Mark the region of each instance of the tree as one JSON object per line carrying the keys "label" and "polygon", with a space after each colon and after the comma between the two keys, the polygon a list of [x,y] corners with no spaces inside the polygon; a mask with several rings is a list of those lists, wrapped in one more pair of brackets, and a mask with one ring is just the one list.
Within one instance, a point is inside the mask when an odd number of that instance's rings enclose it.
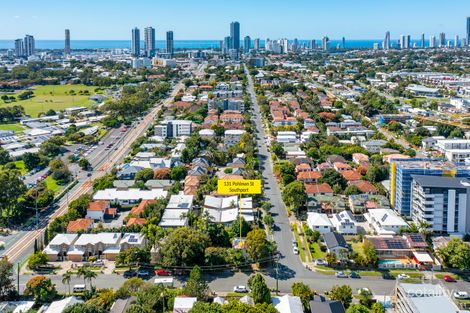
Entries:
{"label": "tree", "polygon": [[387,179],[388,173],[388,169],[382,166],[373,165],[368,168],[368,169],[366,173],[366,179],[372,183],[376,183],[381,181],[385,179]]}
{"label": "tree", "polygon": [[452,238],[445,247],[440,248],[436,251],[439,256],[443,261],[446,265],[464,270],[470,268],[470,248],[462,239],[456,238]]}
{"label": "tree", "polygon": [[3,186],[0,189],[0,216],[7,217],[8,222],[13,210],[17,203],[19,197],[23,195],[26,190],[26,187],[20,177],[20,173],[16,170],[12,170],[8,171],[4,170],[0,170],[0,186]]}
{"label": "tree", "polygon": [[78,163],[78,164],[83,170],[87,170],[91,165],[89,161],[85,158],[81,158]]}
{"label": "tree", "polygon": [[153,170],[149,168],[146,168],[136,173],[135,178],[136,181],[141,181],[146,182],[149,180],[153,179],[154,175],[154,174]]}
{"label": "tree", "polygon": [[326,261],[329,266],[333,265],[332,264],[336,263],[337,260],[336,255],[335,253],[331,253],[331,252],[326,254]]}
{"label": "tree", "polygon": [[183,166],[176,166],[171,169],[170,176],[171,180],[178,181],[182,180],[185,178],[186,174],[186,168]]}
{"label": "tree", "polygon": [[332,289],[330,293],[330,299],[333,300],[337,300],[342,302],[345,308],[348,308],[352,301],[352,291],[351,287],[347,285],[343,285],[341,286],[335,285]]}
{"label": "tree", "polygon": [[347,187],[346,188],[344,191],[344,195],[350,196],[348,195],[355,195],[360,194],[363,192],[355,185],[351,185]]}
{"label": "tree", "polygon": [[305,284],[301,282],[294,282],[291,287],[293,296],[297,296],[300,297],[303,306],[306,311],[308,310],[310,306],[309,304],[310,302],[313,298],[314,294],[310,288]]}
{"label": "tree", "polygon": [[87,269],[84,273],[84,278],[88,280],[90,285],[90,290],[93,290],[92,280],[96,278],[97,277],[97,273],[94,271],[90,269]]}
{"label": "tree", "polygon": [[70,181],[71,173],[69,170],[67,166],[62,160],[58,159],[54,159],[49,162],[49,166],[51,171],[51,175],[53,179],[57,181],[58,184],[64,184]]}
{"label": "tree", "polygon": [[54,136],[43,142],[40,146],[40,153],[41,153],[46,156],[50,157],[54,157],[58,155],[62,152],[63,147],[65,143],[65,138],[61,136]]}
{"label": "tree", "polygon": [[147,224],[143,226],[140,233],[145,237],[147,241],[147,245],[151,248],[155,247],[158,242],[165,236],[165,232],[164,229],[159,226],[155,225],[156,224],[147,223]]}
{"label": "tree", "polygon": [[62,281],[61,279],[62,284],[67,285],[68,285],[68,291],[69,295],[71,293],[70,284],[72,276],[72,274],[68,271],[66,272],[62,275]]}
{"label": "tree", "polygon": [[269,289],[266,284],[265,280],[262,274],[258,273],[256,274],[251,276],[248,281],[248,287],[250,288],[253,300],[256,304],[260,304],[264,303],[269,304],[271,303],[271,298]]}
{"label": "tree", "polygon": [[352,304],[346,311],[346,313],[369,313],[369,309],[367,307],[360,304]]}
{"label": "tree", "polygon": [[204,263],[204,252],[209,242],[208,236],[200,231],[195,229],[182,227],[184,228],[178,228],[170,233],[166,238],[164,242],[161,243],[160,248],[160,252],[162,256],[162,264],[169,266],[191,266]]}
{"label": "tree", "polygon": [[92,303],[78,303],[64,309],[62,312],[65,313],[105,313],[106,311],[104,308]]}
{"label": "tree", "polygon": [[284,148],[283,145],[277,142],[273,142],[271,146],[271,151],[280,159],[284,158],[285,154]]}
{"label": "tree", "polygon": [[41,251],[37,251],[29,257],[28,262],[28,267],[32,269],[39,266],[44,265],[45,265],[48,263],[48,259],[47,255],[43,252]]}
{"label": "tree", "polygon": [[131,296],[135,296],[142,288],[146,283],[140,278],[136,277],[134,277],[125,281],[119,289],[117,290],[116,295],[117,298],[125,299]]}
{"label": "tree", "polygon": [[367,239],[365,239],[362,246],[363,250],[363,255],[364,253],[366,263],[374,266],[377,264],[378,260],[377,254],[375,249],[371,241]]}
{"label": "tree", "polygon": [[254,261],[258,262],[258,260],[268,257],[271,251],[270,250],[269,244],[266,238],[266,234],[264,230],[257,228],[255,228],[247,234],[245,242],[245,246],[248,256]]}
{"label": "tree", "polygon": [[207,298],[207,294],[209,289],[207,282],[202,278],[200,267],[196,265],[193,268],[190,273],[189,278],[186,284],[183,289],[183,293],[187,296],[193,297],[197,297],[198,300],[204,300]]}
{"label": "tree", "polygon": [[220,304],[216,303],[211,303],[199,301],[194,304],[194,305],[189,312],[190,313],[222,313],[222,307]]}
{"label": "tree", "polygon": [[321,183],[326,183],[332,186],[338,185],[340,188],[345,189],[347,184],[347,183],[343,176],[339,173],[333,169],[326,169],[322,174],[322,176],[319,181]]}
{"label": "tree", "polygon": [[371,309],[371,313],[385,313],[385,309],[384,308],[380,302],[376,302],[372,305]]}
{"label": "tree", "polygon": [[86,277],[88,269],[82,266],[77,269],[76,276],[78,278],[82,277],[83,279],[84,285],[86,285],[86,279],[87,279]]}
{"label": "tree", "polygon": [[117,255],[116,262],[117,264],[126,265],[130,267],[133,264],[139,263],[140,262],[145,263],[149,263],[150,261],[150,254],[148,250],[137,247],[132,247],[132,248],[119,252],[118,257]]}
{"label": "tree", "polygon": [[5,165],[7,163],[11,162],[11,159],[9,153],[4,148],[0,147],[0,165]]}
{"label": "tree", "polygon": [[[239,237],[240,237],[240,219],[238,218],[231,223],[229,228],[228,231],[230,235],[232,238]],[[242,233],[241,236],[244,237],[252,230],[252,227],[242,216],[241,221],[242,225],[241,230]]]}
{"label": "tree", "polygon": [[52,283],[50,279],[43,276],[35,276],[28,281],[25,289],[24,294],[33,296],[35,303],[42,303],[49,302],[53,300],[57,294],[55,287]]}
{"label": "tree", "polygon": [[12,275],[13,264],[9,262],[7,257],[3,257],[5,258],[0,259],[0,300],[5,300],[12,291],[14,291],[14,287],[13,283],[14,281]]}
{"label": "tree", "polygon": [[359,302],[360,304],[366,306],[366,307],[370,307],[372,299],[373,296],[371,291],[366,288],[361,288],[359,294],[358,293]]}
{"label": "tree", "polygon": [[300,211],[300,207],[303,207],[307,201],[308,197],[305,191],[303,183],[299,181],[294,181],[286,186],[282,192],[282,196],[283,200],[287,205],[292,207],[298,212]]}
{"label": "tree", "polygon": [[41,160],[40,156],[36,153],[32,153],[28,152],[22,156],[25,166],[25,168],[30,171],[31,170],[41,165]]}

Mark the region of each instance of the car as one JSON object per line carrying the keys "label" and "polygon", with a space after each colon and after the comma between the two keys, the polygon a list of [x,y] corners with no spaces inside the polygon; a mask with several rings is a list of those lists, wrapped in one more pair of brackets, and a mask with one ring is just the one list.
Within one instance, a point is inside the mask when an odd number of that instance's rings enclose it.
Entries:
{"label": "car", "polygon": [[467,299],[468,297],[468,293],[465,291],[455,291],[453,294],[454,298],[459,299]]}
{"label": "car", "polygon": [[352,271],[349,275],[349,279],[350,278],[358,279],[361,278],[359,274],[358,273],[353,271],[353,273]]}
{"label": "car", "polygon": [[365,287],[361,288],[359,288],[357,292],[358,296],[359,295],[363,293],[370,294],[372,294],[372,293],[369,288]]}
{"label": "car", "polygon": [[155,271],[155,274],[158,276],[170,276],[170,272],[167,270],[163,269],[159,269]]}
{"label": "car", "polygon": [[299,253],[299,249],[297,247],[293,247],[293,251],[294,255],[298,255]]}
{"label": "car", "polygon": [[246,286],[240,285],[238,285],[233,287],[233,292],[240,293],[248,293],[248,290]]}
{"label": "car", "polygon": [[315,265],[325,265],[328,263],[323,259],[316,259],[315,261]]}
{"label": "car", "polygon": [[149,277],[150,275],[149,271],[145,270],[138,270],[137,273],[137,277],[142,278]]}
{"label": "car", "polygon": [[344,272],[341,271],[339,271],[335,273],[335,276],[338,278],[348,278],[348,274],[347,276]]}
{"label": "car", "polygon": [[103,260],[97,260],[93,262],[92,265],[95,266],[104,266],[104,264]]}
{"label": "car", "polygon": [[402,279],[406,279],[410,278],[410,276],[406,274],[402,273],[398,275],[397,278],[397,279],[401,280]]}
{"label": "car", "polygon": [[297,242],[294,238],[292,241],[292,243],[293,247],[297,247]]}
{"label": "car", "polygon": [[132,270],[128,270],[124,272],[123,275],[124,278],[131,278],[136,276],[138,274],[134,271]]}
{"label": "car", "polygon": [[387,280],[391,280],[395,279],[394,275],[393,277],[389,272],[385,272],[382,274],[382,278]]}
{"label": "car", "polygon": [[444,281],[449,282],[456,282],[456,279],[449,275],[445,275],[443,278]]}

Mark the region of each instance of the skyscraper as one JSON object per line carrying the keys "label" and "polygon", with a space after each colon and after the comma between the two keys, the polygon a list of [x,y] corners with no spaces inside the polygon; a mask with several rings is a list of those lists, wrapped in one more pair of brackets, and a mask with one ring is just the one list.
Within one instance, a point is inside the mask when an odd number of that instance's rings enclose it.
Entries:
{"label": "skyscraper", "polygon": [[470,17],[467,17],[466,38],[466,42],[468,46],[470,43]]}
{"label": "skyscraper", "polygon": [[174,44],[173,31],[167,31],[166,36],[166,52],[171,55],[170,56],[172,59],[174,52]]}
{"label": "skyscraper", "polygon": [[25,35],[24,42],[24,56],[28,57],[34,55],[35,53],[35,40],[33,36],[31,35]]}
{"label": "skyscraper", "polygon": [[429,47],[432,48],[436,48],[436,38],[435,36],[431,36],[430,38]]}
{"label": "skyscraper", "polygon": [[135,57],[139,57],[140,55],[140,31],[136,26],[133,30],[132,28],[132,34],[131,51],[131,55]]}
{"label": "skyscraper", "polygon": [[245,36],[244,41],[244,51],[245,53],[249,52],[249,51],[251,48],[251,40],[250,36]]}
{"label": "skyscraper", "polygon": [[345,47],[346,41],[344,36],[343,38],[342,36],[342,48],[344,51]]}
{"label": "skyscraper", "polygon": [[231,42],[232,44],[231,39],[231,38],[232,37],[228,36],[224,38],[224,42],[223,53],[226,54],[228,53],[231,48],[232,50]]}
{"label": "skyscraper", "polygon": [[420,47],[424,49],[425,47],[425,35],[424,32],[421,36],[421,43]]}
{"label": "skyscraper", "polygon": [[457,47],[455,48],[459,47],[460,43],[459,36],[457,35],[455,35],[454,43],[454,47]]}
{"label": "skyscraper", "polygon": [[389,50],[390,48],[390,33],[388,30],[385,35],[385,37],[383,45],[383,49],[385,50]]}
{"label": "skyscraper", "polygon": [[446,39],[445,32],[444,34],[443,32],[439,34],[439,47],[445,47],[446,45]]}
{"label": "skyscraper", "polygon": [[329,38],[326,36],[325,35],[322,39],[322,50],[327,51],[329,48]]}
{"label": "skyscraper", "polygon": [[255,39],[254,40],[254,50],[259,50],[260,48],[260,40],[261,39],[257,38]]}
{"label": "skyscraper", "polygon": [[[149,26],[144,29],[144,33],[145,55],[150,58],[155,56],[156,45],[155,42],[155,30],[154,28]],[[139,39],[140,41],[140,37],[139,35]]]}
{"label": "skyscraper", "polygon": [[235,21],[230,24],[230,35],[232,43],[231,44],[231,49],[239,50],[240,48],[240,23]]}
{"label": "skyscraper", "polygon": [[313,38],[310,42],[310,46],[309,48],[313,50],[317,48],[316,40],[314,39]]}
{"label": "skyscraper", "polygon": [[71,53],[70,36],[70,31],[69,29],[65,29],[65,42],[64,53],[65,55],[69,55]]}
{"label": "skyscraper", "polygon": [[406,41],[405,37],[406,39],[405,35],[401,34],[403,35],[400,35],[400,41],[399,39],[400,49],[406,49],[405,45],[406,45],[405,41]]}
{"label": "skyscraper", "polygon": [[16,39],[15,42],[15,53],[16,57],[23,57],[24,55],[24,46],[23,39]]}
{"label": "skyscraper", "polygon": [[296,52],[299,48],[298,39],[296,38],[294,38],[292,45],[292,51]]}

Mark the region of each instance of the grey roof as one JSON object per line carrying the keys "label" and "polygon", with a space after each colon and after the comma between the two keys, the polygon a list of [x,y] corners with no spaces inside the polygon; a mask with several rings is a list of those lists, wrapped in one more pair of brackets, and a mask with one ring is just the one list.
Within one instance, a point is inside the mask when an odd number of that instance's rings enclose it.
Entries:
{"label": "grey roof", "polygon": [[117,299],[113,304],[110,310],[110,313],[124,313],[128,308],[136,299],[135,297],[129,297],[131,298],[121,299]]}
{"label": "grey roof", "polygon": [[348,248],[346,241],[342,235],[338,233],[334,232],[329,232],[331,233],[326,233],[322,235],[326,246],[330,249],[336,247],[341,247]]}
{"label": "grey roof", "polygon": [[467,178],[452,177],[436,176],[416,175],[412,175],[412,178],[420,185],[424,187],[447,188],[466,188],[470,187],[470,182]]}
{"label": "grey roof", "polygon": [[335,301],[327,300],[322,296],[316,296],[318,295],[314,296],[314,300],[310,301],[310,308],[312,313],[345,313],[345,310],[342,303],[339,301]]}
{"label": "grey roof", "polygon": [[169,180],[148,180],[145,184],[146,187],[151,188],[168,188],[172,186],[173,185],[173,181]]}

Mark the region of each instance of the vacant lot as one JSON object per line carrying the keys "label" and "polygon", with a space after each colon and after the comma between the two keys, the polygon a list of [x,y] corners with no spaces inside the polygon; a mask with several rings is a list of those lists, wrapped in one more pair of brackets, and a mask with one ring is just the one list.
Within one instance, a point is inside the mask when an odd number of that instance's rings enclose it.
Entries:
{"label": "vacant lot", "polygon": [[[5,106],[22,105],[25,109],[26,113],[32,117],[37,117],[41,112],[45,112],[51,109],[58,111],[69,107],[80,106],[91,107],[95,102],[89,99],[89,97],[95,94],[95,89],[98,87],[81,85],[47,85],[45,86],[36,86],[34,89],[34,97],[26,100],[18,100],[15,102],[6,103],[2,100],[0,100],[0,106]],[[88,91],[88,94],[83,92]]]}

